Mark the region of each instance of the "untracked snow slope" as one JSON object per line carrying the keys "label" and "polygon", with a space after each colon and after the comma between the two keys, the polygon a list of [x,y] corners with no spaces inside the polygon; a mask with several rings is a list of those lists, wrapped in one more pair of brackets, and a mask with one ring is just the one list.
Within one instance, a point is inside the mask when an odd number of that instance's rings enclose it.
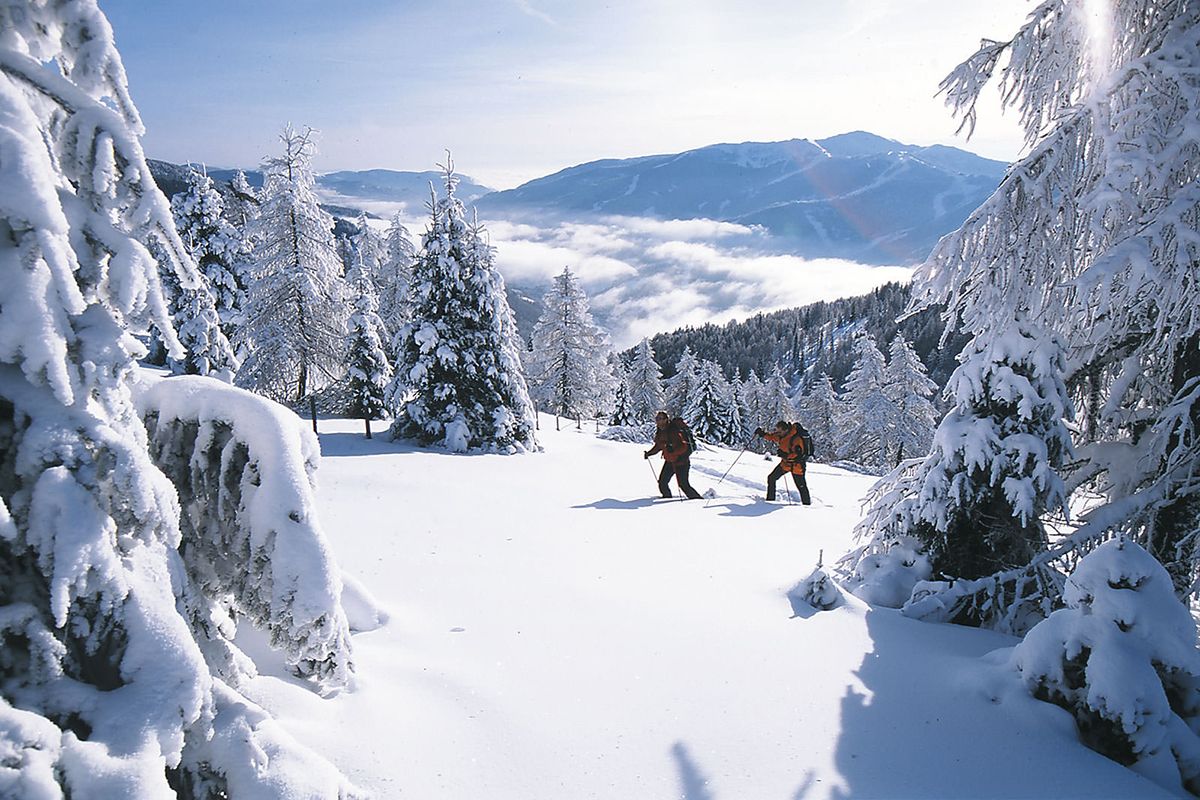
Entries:
{"label": "untracked snow slope", "polygon": [[[1027,698],[983,656],[1016,640],[988,632],[916,622],[852,599],[832,612],[792,609],[786,591],[810,573],[822,548],[828,562],[845,551],[869,479],[816,464],[809,470],[814,506],[770,504],[751,498],[773,463],[746,453],[712,502],[659,501],[640,445],[602,441],[542,417],[542,454],[519,456],[457,456],[362,439],[360,421],[323,420],[319,495],[323,523],[341,564],[389,613],[387,625],[354,636],[357,676],[353,690],[322,700],[247,642],[264,671],[251,690],[301,740],[328,755],[356,783],[382,798],[420,798],[779,800],[832,797],[1162,797],[1162,789],[1079,745],[1067,713]],[[716,449],[696,456],[692,482],[702,492],[715,485],[736,454]]]}

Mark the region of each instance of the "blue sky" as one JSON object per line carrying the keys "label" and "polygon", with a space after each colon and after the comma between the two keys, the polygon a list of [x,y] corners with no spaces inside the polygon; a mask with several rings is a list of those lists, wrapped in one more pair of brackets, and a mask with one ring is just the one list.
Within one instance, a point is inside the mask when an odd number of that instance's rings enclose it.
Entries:
{"label": "blue sky", "polygon": [[134,97],[146,123],[145,149],[151,157],[221,166],[254,166],[270,151],[284,122],[321,130],[318,169],[430,169],[451,149],[461,171],[500,189],[586,160],[673,152],[717,142],[821,137],[859,128],[915,144],[952,143],[992,157],[1011,160],[1021,148],[1015,120],[985,108],[976,136],[969,144],[953,136],[956,124],[934,95],[939,79],[973,50],[980,38],[1009,36],[1031,5],[1017,0],[883,0],[593,3],[540,0],[423,3],[391,2],[100,0],[114,27]]}

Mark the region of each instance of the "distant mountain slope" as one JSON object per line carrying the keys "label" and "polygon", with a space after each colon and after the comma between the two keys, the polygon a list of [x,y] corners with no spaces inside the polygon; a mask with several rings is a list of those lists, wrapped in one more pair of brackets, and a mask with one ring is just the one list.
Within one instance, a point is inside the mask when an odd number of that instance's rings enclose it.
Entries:
{"label": "distant mountain slope", "polygon": [[939,237],[955,229],[995,188],[1008,165],[950,147],[908,145],[865,132],[854,132],[815,141],[803,139],[766,143],[719,144],[675,154],[586,163],[479,199],[480,211],[502,213],[539,208],[562,212],[580,212],[681,219],[708,218],[760,226],[795,240],[796,253],[811,257],[839,257],[870,263],[908,264],[922,260]]}
{"label": "distant mountain slope", "polygon": [[[358,171],[338,171],[317,176],[317,188],[341,196],[344,205],[354,205],[350,201],[354,199],[402,202],[411,208],[422,209],[429,199],[429,187],[431,182],[441,191],[443,184],[442,172],[436,171],[409,172],[381,169]],[[150,159],[151,170],[160,188],[168,197],[186,188],[190,166]],[[465,202],[471,202],[493,190],[460,173],[457,194]],[[206,173],[217,183],[228,183],[236,173],[237,169],[207,168]],[[262,173],[255,170],[244,170],[250,186],[260,188],[263,183]]]}

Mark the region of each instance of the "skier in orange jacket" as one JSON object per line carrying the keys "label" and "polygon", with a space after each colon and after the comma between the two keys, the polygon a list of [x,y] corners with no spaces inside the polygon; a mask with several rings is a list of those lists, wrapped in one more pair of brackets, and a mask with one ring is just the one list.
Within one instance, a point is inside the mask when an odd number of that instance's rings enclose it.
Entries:
{"label": "skier in orange jacket", "polygon": [[781,463],[768,475],[766,500],[771,501],[776,498],[776,482],[784,475],[790,472],[800,493],[801,501],[804,505],[811,505],[811,498],[805,476],[808,453],[805,444],[806,431],[801,424],[780,420],[777,424],[773,433],[764,431],[761,427],[755,430],[754,434],[777,444]]}

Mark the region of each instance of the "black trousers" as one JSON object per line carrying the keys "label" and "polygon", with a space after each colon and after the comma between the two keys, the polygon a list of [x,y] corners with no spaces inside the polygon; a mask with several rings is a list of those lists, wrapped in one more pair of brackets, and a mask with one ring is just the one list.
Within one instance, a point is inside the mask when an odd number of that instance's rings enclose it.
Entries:
{"label": "black trousers", "polygon": [[[767,481],[767,500],[775,500],[776,496],[776,484],[780,477],[784,476],[787,472],[782,465],[778,465],[769,475]],[[811,498],[804,475],[792,473],[803,504],[806,505],[811,505]]]}
{"label": "black trousers", "polygon": [[676,477],[679,487],[689,499],[701,499],[700,495],[689,483],[690,462],[686,460],[674,463],[664,460],[658,483],[661,495],[665,498],[671,498],[672,494],[669,485],[672,476]]}

